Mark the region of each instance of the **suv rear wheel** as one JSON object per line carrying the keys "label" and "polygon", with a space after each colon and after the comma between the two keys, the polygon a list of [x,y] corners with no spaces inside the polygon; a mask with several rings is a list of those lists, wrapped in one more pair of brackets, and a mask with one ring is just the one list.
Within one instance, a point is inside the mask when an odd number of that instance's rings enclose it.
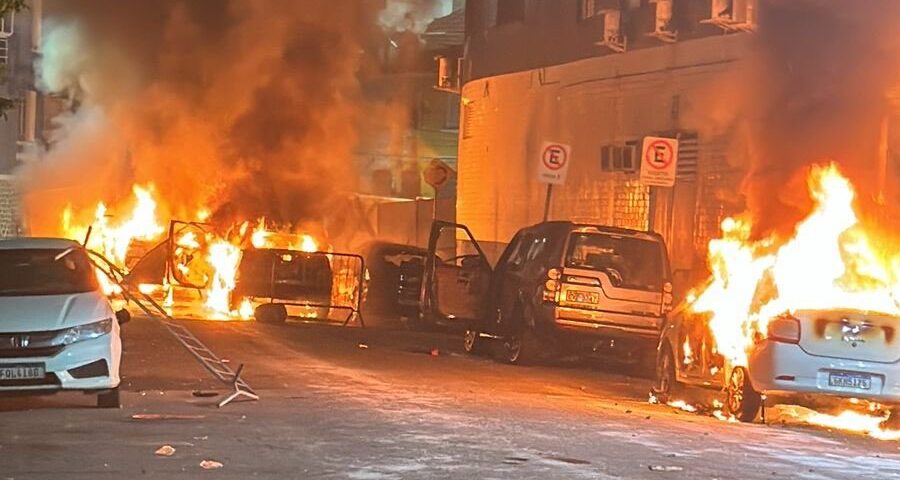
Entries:
{"label": "suv rear wheel", "polygon": [[732,370],[726,389],[726,408],[728,412],[742,422],[753,422],[756,418],[760,410],[762,403],[762,398],[761,394],[753,389],[748,376],[747,371],[744,367],[737,367]]}

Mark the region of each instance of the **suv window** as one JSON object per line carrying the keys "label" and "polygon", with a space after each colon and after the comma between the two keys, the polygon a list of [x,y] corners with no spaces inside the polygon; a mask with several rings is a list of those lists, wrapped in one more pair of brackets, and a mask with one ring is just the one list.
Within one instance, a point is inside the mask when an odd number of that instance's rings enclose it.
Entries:
{"label": "suv window", "polygon": [[99,289],[94,268],[84,252],[75,248],[66,250],[56,249],[30,249],[0,250],[0,296],[25,296],[73,294],[90,292]]}
{"label": "suv window", "polygon": [[666,280],[664,245],[659,241],[612,234],[591,232],[571,234],[566,260],[566,267],[591,270],[606,273],[615,287],[655,291],[659,291]]}
{"label": "suv window", "polygon": [[517,240],[511,248],[512,248],[507,264],[508,271],[520,271],[525,264],[529,249],[534,239],[534,234],[529,233],[521,236]]}

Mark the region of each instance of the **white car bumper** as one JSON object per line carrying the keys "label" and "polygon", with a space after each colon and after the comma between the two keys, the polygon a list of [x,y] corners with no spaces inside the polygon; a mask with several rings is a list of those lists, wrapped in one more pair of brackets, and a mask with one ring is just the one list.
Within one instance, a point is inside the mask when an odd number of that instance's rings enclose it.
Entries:
{"label": "white car bumper", "polygon": [[60,351],[44,356],[17,356],[13,358],[0,358],[0,367],[15,365],[30,365],[39,364],[44,366],[46,374],[44,380],[0,380],[0,392],[74,390],[103,390],[117,387],[120,382],[119,372],[121,356],[121,340],[116,326],[111,333],[92,339],[80,341],[64,347]]}
{"label": "white car bumper", "polygon": [[[749,360],[749,376],[754,389],[763,393],[788,395],[793,394],[812,394],[871,400],[883,403],[900,404],[900,362],[891,364],[850,360],[810,355],[798,345],[769,341],[765,341],[752,351]],[[853,373],[871,375],[871,385],[869,389],[833,386],[829,384],[829,376],[833,373]]]}

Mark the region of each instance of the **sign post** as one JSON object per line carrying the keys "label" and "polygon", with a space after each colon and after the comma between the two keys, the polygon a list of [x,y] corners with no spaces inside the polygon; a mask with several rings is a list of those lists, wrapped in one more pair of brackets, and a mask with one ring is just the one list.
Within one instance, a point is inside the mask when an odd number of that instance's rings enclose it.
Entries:
{"label": "sign post", "polygon": [[645,137],[643,143],[640,172],[640,182],[645,185],[659,187],[673,187],[676,179],[679,140],[673,138],[655,137]]}
{"label": "sign post", "polygon": [[552,142],[545,142],[542,147],[540,161],[538,167],[538,178],[541,183],[547,184],[547,190],[544,211],[544,221],[548,221],[552,197],[552,190],[554,185],[561,185],[565,183],[571,154],[571,148],[569,145]]}

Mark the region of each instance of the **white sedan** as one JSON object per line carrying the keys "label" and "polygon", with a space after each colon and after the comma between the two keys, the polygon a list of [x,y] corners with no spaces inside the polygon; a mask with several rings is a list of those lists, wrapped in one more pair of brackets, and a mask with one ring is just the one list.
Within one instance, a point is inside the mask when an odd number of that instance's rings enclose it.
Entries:
{"label": "white sedan", "polygon": [[727,395],[725,408],[741,421],[753,421],[759,413],[763,395],[782,397],[815,396],[862,399],[888,405],[900,405],[900,318],[877,313],[848,310],[804,310],[781,316],[769,322],[766,336],[758,337],[748,352],[747,366],[731,367],[716,353],[705,315],[691,313],[689,308],[679,308],[668,320],[659,345],[656,395],[677,401],[678,389],[684,385],[723,388]]}
{"label": "white sedan", "polygon": [[130,319],[126,311],[116,313],[99,287],[94,268],[82,247],[73,241],[61,239],[20,238],[0,241],[0,394],[13,392],[38,394],[69,390],[97,393],[97,407],[119,408],[119,394],[121,351],[120,324]]}

